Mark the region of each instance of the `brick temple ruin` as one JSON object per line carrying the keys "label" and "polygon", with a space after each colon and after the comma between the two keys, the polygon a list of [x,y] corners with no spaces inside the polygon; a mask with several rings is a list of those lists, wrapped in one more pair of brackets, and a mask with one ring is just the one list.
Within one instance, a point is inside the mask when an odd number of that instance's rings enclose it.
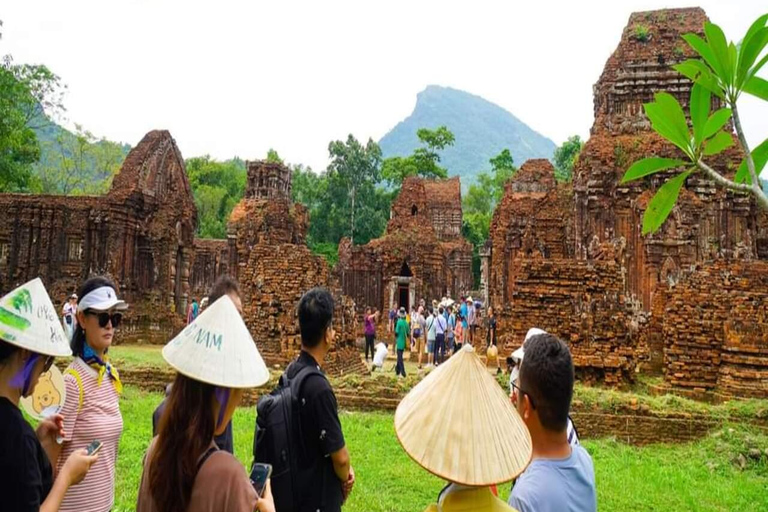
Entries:
{"label": "brick temple ruin", "polygon": [[354,310],[351,299],[342,295],[323,259],[310,253],[305,242],[308,223],[306,208],[290,201],[291,171],[278,163],[248,162],[247,193],[231,215],[227,240],[196,240],[197,212],[180,151],[168,131],[151,131],[129,152],[107,195],[78,197],[13,194],[0,194],[0,202],[9,220],[0,229],[0,291],[7,291],[37,276],[42,278],[55,302],[60,303],[89,276],[100,274],[111,277],[131,306],[118,341],[164,343],[184,325],[186,307],[193,297],[202,299],[219,276],[228,273],[239,280],[243,293],[244,319],[268,364],[283,364],[298,354],[300,343],[295,308],[303,292],[315,286],[328,286],[337,299],[336,319],[337,343],[327,361],[330,372],[365,371],[358,354],[354,349]]}
{"label": "brick temple ruin", "polygon": [[[653,132],[642,108],[658,91],[669,91],[687,106],[692,83],[670,67],[695,55],[679,36],[692,32],[702,34],[706,15],[700,8],[633,13],[619,43],[594,88],[595,119],[590,136],[575,165],[573,184],[557,184],[549,161],[537,160],[526,162],[506,186],[505,196],[494,214],[486,263],[490,302],[500,311],[500,338],[507,352],[520,344],[528,327],[539,326],[569,341],[580,377],[615,383],[631,380],[634,372],[643,369],[663,371],[666,384],[698,393],[768,396],[768,218],[751,197],[726,191],[698,173],[690,177],[671,216],[656,234],[641,235],[642,216],[652,195],[673,172],[660,173],[637,182],[619,183],[630,163],[649,155],[680,158],[679,151]],[[729,176],[743,155],[733,147],[711,160],[710,166]],[[650,38],[637,38],[636,26],[649,27]]]}
{"label": "brick temple ruin", "polygon": [[459,177],[441,180],[408,177],[403,182],[400,193],[392,205],[390,218],[384,236],[361,246],[353,245],[348,238],[340,242],[337,270],[344,293],[352,297],[359,312],[367,307],[377,308],[384,313],[391,307],[403,307],[410,311],[411,306],[423,299],[427,302],[444,297],[456,297],[472,288],[472,246],[461,234],[462,219],[461,188]]}

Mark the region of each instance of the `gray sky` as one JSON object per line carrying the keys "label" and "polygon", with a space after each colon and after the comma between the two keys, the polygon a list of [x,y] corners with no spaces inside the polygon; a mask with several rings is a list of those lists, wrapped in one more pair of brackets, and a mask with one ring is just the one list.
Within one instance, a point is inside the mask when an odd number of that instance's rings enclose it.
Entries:
{"label": "gray sky", "polygon": [[[209,154],[221,160],[236,155],[246,159],[262,158],[271,146],[288,162],[309,164],[317,171],[326,167],[328,142],[352,133],[360,139],[378,139],[413,110],[418,92],[431,83],[469,91],[497,103],[558,144],[575,132],[586,138],[593,119],[592,87],[617,44],[631,12],[666,7],[684,7],[698,4],[655,1],[414,1],[299,1],[83,0],[6,0],[0,11],[4,23],[0,54],[12,53],[16,62],[45,63],[70,87],[65,102],[69,123],[76,122],[98,135],[135,145],[149,129],[169,128],[185,157]],[[765,0],[698,1],[731,40],[741,38],[752,21],[768,10]],[[745,97],[742,107],[745,129],[753,146],[768,136],[768,104]]]}

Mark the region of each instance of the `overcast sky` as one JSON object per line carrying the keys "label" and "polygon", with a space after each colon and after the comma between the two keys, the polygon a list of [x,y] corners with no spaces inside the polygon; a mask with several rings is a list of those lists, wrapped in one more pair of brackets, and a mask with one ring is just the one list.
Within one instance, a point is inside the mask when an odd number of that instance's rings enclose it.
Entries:
{"label": "overcast sky", "polygon": [[[328,142],[352,133],[360,139],[378,139],[413,110],[417,93],[430,84],[449,86],[477,94],[505,108],[558,144],[573,133],[586,138],[593,120],[592,90],[632,11],[698,5],[690,2],[638,1],[433,1],[280,1],[101,0],[3,0],[0,14],[4,23],[0,54],[11,53],[16,62],[47,64],[69,87],[65,102],[69,124],[76,122],[98,135],[135,145],[149,129],[169,128],[185,157],[209,154],[222,160],[236,155],[246,159],[263,158],[273,146],[286,161],[326,168]],[[741,38],[752,21],[768,10],[766,0],[698,1],[731,40]],[[745,128],[753,146],[768,136],[768,107],[759,101],[745,98],[742,106]]]}

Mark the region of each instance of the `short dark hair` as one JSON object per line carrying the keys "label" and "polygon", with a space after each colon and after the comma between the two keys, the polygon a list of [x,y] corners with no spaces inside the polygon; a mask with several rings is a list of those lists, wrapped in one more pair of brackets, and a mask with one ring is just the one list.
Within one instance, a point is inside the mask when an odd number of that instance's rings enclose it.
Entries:
{"label": "short dark hair", "polygon": [[[117,292],[115,284],[109,279],[103,276],[94,276],[85,281],[77,292],[79,305],[85,296],[94,290],[103,287],[109,287]],[[83,357],[86,340],[85,332],[81,325],[78,323],[71,340],[71,347],[74,356]]]}
{"label": "short dark hair", "polygon": [[305,293],[300,300],[298,307],[298,316],[302,345],[308,348],[314,348],[319,344],[333,320],[334,306],[334,300],[331,294],[327,289],[320,287],[316,287]]}
{"label": "short dark hair", "polygon": [[571,355],[567,346],[555,336],[547,333],[533,336],[526,345],[524,358],[520,371],[520,377],[521,389],[531,396],[542,425],[545,429],[552,431],[565,431],[567,427],[568,416],[573,393],[574,379],[574,369]]}
{"label": "short dark hair", "polygon": [[238,283],[231,277],[227,275],[222,275],[215,282],[208,296],[208,305],[212,304],[223,296],[233,293],[240,297],[242,297]]}

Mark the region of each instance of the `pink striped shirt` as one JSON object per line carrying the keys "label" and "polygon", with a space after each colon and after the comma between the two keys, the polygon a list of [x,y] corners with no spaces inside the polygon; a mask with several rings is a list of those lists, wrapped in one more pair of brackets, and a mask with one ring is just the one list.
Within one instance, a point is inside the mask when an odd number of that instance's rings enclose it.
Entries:
{"label": "pink striped shirt", "polygon": [[119,407],[119,397],[109,377],[105,375],[100,386],[97,383],[97,372],[78,357],[67,367],[78,372],[82,382],[83,402],[79,411],[79,390],[76,378],[68,373],[64,374],[66,398],[62,412],[66,436],[58,462],[59,471],[72,452],[85,447],[96,439],[102,442],[102,446],[98,453],[98,460],[91,468],[82,482],[69,488],[60,507],[60,512],[108,511],[112,508],[114,500],[115,472],[118,446],[123,426],[123,422]]}

